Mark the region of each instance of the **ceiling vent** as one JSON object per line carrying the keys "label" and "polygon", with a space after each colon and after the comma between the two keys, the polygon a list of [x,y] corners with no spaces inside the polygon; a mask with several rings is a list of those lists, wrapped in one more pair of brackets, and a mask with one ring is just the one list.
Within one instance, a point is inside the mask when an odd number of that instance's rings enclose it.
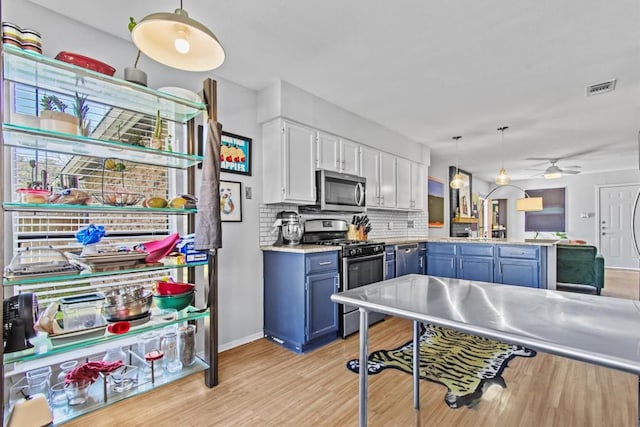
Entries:
{"label": "ceiling vent", "polygon": [[588,96],[600,94],[613,91],[615,88],[616,82],[616,78],[611,80],[607,81],[601,83],[590,85],[586,87],[586,95]]}

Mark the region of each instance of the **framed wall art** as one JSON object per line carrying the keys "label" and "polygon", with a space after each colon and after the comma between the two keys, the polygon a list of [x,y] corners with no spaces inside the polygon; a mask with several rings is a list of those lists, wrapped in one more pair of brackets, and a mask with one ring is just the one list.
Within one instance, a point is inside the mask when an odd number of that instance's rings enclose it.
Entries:
{"label": "framed wall art", "polygon": [[220,180],[220,204],[221,222],[242,222],[242,186],[241,182],[227,181]]}
{"label": "framed wall art", "polygon": [[445,221],[444,205],[445,201],[445,183],[440,179],[429,175],[428,180],[428,227],[444,227]]}
{"label": "framed wall art", "polygon": [[222,131],[221,138],[221,148],[220,160],[221,172],[233,173],[251,176],[251,171],[252,153],[251,151],[252,139],[242,136]]}
{"label": "framed wall art", "polygon": [[539,211],[525,212],[525,231],[530,232],[566,232],[566,192],[564,187],[559,188],[537,189],[527,189],[526,192],[530,197],[543,197],[543,210]]}

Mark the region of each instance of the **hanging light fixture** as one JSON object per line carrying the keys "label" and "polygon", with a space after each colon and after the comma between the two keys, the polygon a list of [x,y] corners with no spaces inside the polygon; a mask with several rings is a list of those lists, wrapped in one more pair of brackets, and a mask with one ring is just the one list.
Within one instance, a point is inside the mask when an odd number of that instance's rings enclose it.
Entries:
{"label": "hanging light fixture", "polygon": [[183,9],[181,0],[179,9],[172,13],[164,12],[151,14],[143,18],[132,30],[132,39],[137,48],[147,56],[156,61],[174,68],[190,71],[207,71],[217,68],[224,62],[225,54],[223,47],[212,32],[204,25],[188,16],[187,12]]}
{"label": "hanging light fixture", "polygon": [[505,185],[510,183],[510,177],[508,176],[504,167],[504,130],[508,129],[508,126],[503,126],[496,129],[501,132],[502,138],[502,145],[501,149],[502,153],[502,166],[497,177],[496,177],[495,181],[497,185]]}
{"label": "hanging light fixture", "polygon": [[464,182],[462,176],[459,171],[458,162],[458,140],[461,139],[461,136],[455,136],[451,138],[454,139],[456,143],[456,173],[453,177],[450,183],[450,187],[454,189],[459,189],[463,187],[464,186]]}

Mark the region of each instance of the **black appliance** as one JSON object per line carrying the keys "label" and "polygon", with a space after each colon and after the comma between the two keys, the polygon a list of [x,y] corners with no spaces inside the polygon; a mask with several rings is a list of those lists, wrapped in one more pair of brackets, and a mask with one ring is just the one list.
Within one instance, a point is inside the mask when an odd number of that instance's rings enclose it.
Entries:
{"label": "black appliance", "polygon": [[[340,291],[344,291],[384,280],[384,253],[385,247],[384,243],[367,241],[346,240],[348,228],[346,221],[331,219],[315,219],[306,221],[303,243],[311,243],[340,246],[340,275],[341,279]],[[339,318],[339,335],[344,338],[359,330],[359,314],[356,307],[338,304]],[[384,319],[384,314],[372,312],[369,315],[369,325]]]}
{"label": "black appliance", "polygon": [[316,170],[316,205],[306,205],[299,208],[301,212],[327,211],[342,212],[362,212],[366,211],[366,178],[354,175],[324,170]]}
{"label": "black appliance", "polygon": [[38,315],[38,307],[37,296],[32,293],[22,293],[8,298],[3,301],[3,329],[4,351],[6,353],[25,350],[34,346],[27,341],[36,336],[36,332],[34,328]]}

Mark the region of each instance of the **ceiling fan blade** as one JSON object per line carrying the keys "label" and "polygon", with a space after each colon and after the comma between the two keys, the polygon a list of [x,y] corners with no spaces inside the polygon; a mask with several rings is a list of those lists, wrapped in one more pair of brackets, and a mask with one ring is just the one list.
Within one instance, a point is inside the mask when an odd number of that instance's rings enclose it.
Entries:
{"label": "ceiling fan blade", "polygon": [[581,173],[581,171],[573,170],[562,169],[562,174],[577,174]]}
{"label": "ceiling fan blade", "polygon": [[560,166],[564,169],[579,169],[583,168],[579,165],[572,165],[568,166]]}
{"label": "ceiling fan blade", "polygon": [[553,157],[530,157],[525,159],[525,160],[529,160],[546,161],[557,161],[560,159]]}

